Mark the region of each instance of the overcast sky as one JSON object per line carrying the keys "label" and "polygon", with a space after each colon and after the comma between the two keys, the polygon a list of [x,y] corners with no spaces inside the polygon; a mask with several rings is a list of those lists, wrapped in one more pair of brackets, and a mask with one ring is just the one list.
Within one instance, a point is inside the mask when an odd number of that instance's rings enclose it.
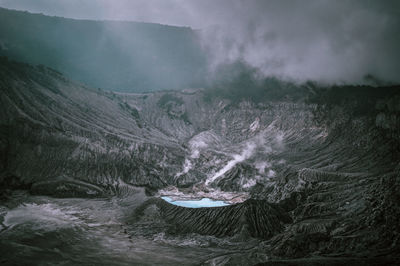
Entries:
{"label": "overcast sky", "polygon": [[303,81],[308,79],[332,83],[359,83],[367,73],[388,81],[400,82],[400,1],[343,0],[339,1],[327,0],[270,0],[112,0],[0,0],[0,6],[10,8],[73,18],[127,20],[153,22],[164,24],[186,26],[202,30],[203,43],[209,50],[213,58],[212,67],[222,63],[235,61],[239,59],[257,68],[265,75],[273,75]]}

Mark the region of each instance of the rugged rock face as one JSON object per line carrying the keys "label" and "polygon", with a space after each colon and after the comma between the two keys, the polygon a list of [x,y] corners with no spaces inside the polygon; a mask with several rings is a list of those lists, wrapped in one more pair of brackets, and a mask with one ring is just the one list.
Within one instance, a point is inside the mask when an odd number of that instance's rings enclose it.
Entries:
{"label": "rugged rock face", "polygon": [[140,217],[147,208],[153,208],[168,226],[170,235],[193,233],[222,237],[238,235],[243,239],[257,238],[261,242],[258,249],[272,258],[298,258],[313,255],[362,256],[393,255],[399,254],[399,163],[400,159],[399,96],[399,87],[380,88],[358,87],[319,89],[307,85],[300,88],[305,94],[296,100],[286,97],[258,103],[247,101],[234,102],[221,97],[206,102],[204,90],[193,90],[139,94],[120,94],[91,89],[70,81],[54,70],[11,62],[3,58],[0,63],[0,135],[0,163],[3,198],[7,198],[7,190],[20,188],[27,189],[32,193],[60,197],[98,197],[112,195],[129,195],[135,186],[145,186],[150,192],[169,186],[188,189],[194,185],[207,189],[249,193],[252,199],[243,203],[226,207],[194,210],[170,205],[159,199],[144,204],[135,214]]}
{"label": "rugged rock face", "polygon": [[[47,69],[37,69],[12,63],[2,63],[1,125],[2,141],[2,172],[14,173],[25,185],[45,181],[50,191],[60,188],[61,181],[73,179],[97,185],[103,193],[114,193],[114,188],[126,181],[136,185],[147,185],[155,188],[165,186],[170,170],[162,165],[170,165],[172,169],[181,155],[181,147],[169,136],[158,131],[153,132],[141,125],[144,121],[139,119],[136,109],[127,105],[115,94],[85,88],[80,85],[71,83],[54,71]],[[147,178],[153,174],[155,178]]]}
{"label": "rugged rock face", "polygon": [[213,235],[218,237],[233,236],[242,237],[242,240],[251,237],[267,239],[283,231],[285,223],[290,223],[291,219],[287,213],[278,206],[264,201],[252,200],[248,200],[243,203],[222,207],[198,208],[188,208],[172,205],[161,199],[151,199],[138,208],[135,216],[141,217],[147,208],[153,208],[154,204],[159,209],[160,213],[166,221],[170,225],[169,232],[176,234],[195,233],[206,235]]}

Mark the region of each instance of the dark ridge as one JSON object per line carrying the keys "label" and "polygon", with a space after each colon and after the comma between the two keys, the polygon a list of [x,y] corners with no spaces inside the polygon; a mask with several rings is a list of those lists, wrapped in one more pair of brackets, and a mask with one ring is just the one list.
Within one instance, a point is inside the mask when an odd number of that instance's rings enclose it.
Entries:
{"label": "dark ridge", "polygon": [[285,224],[292,223],[291,219],[282,208],[275,204],[272,204],[265,201],[255,200],[248,200],[242,203],[222,207],[202,208],[187,208],[174,205],[167,202],[161,199],[151,199],[138,208],[135,216],[140,217],[143,213],[145,209],[154,204],[159,208],[162,216],[168,224],[170,224],[169,232],[175,234],[196,233],[206,235],[213,235],[218,237],[222,237],[238,235],[244,238],[251,237],[265,239],[270,238],[283,230]]}
{"label": "dark ridge", "polygon": [[294,83],[281,80],[275,77],[271,77],[261,78],[257,70],[240,61],[235,63],[227,65],[223,65],[218,68],[214,74],[215,78],[210,80],[209,86],[205,89],[204,98],[206,102],[217,99],[226,99],[230,101],[232,106],[237,106],[241,101],[246,100],[256,103],[261,103],[269,101],[277,101],[288,100],[297,101],[304,98],[308,91],[307,87],[294,84]]}
{"label": "dark ridge", "polygon": [[376,266],[395,266],[399,265],[400,258],[388,258],[384,257],[376,258],[369,258],[347,257],[348,258],[320,257],[317,256],[315,257],[301,259],[287,260],[277,260],[271,259],[273,260],[267,262],[256,264],[256,266],[334,266],[353,265]]}
{"label": "dark ridge", "polygon": [[103,189],[97,186],[80,181],[74,180],[70,180],[62,179],[58,180],[55,178],[57,180],[38,182],[32,185],[30,189],[30,193],[34,195],[46,195],[55,197],[66,198],[73,197],[90,198],[106,196],[107,194]]}
{"label": "dark ridge", "polygon": [[92,87],[99,87],[114,90],[132,92],[168,89],[183,89],[189,87],[199,87],[203,84],[206,65],[206,59],[199,42],[197,33],[187,27],[176,27],[149,23],[118,21],[97,21],[69,19],[0,8],[0,55],[7,56],[16,60],[34,64],[44,64],[64,73],[73,79],[87,84]]}
{"label": "dark ridge", "polygon": [[400,112],[400,107],[396,106],[397,99],[399,96],[400,86],[396,85],[376,87],[366,86],[352,86],[349,85],[345,86],[335,86],[323,88],[314,88],[312,95],[310,92],[307,102],[311,104],[323,105],[326,108],[334,108],[334,106],[352,105],[351,114],[357,117],[368,115],[373,115],[380,111]]}

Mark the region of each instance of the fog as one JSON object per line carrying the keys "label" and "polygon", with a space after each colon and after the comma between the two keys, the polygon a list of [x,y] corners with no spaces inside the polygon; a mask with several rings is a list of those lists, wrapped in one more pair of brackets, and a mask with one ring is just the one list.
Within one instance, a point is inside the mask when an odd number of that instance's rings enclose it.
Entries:
{"label": "fog", "polygon": [[365,0],[343,1],[312,0],[304,1],[221,0],[217,1],[209,0],[196,1],[192,0],[141,0],[137,1],[119,0],[110,1],[102,0],[93,1],[87,0],[0,0],[0,6],[10,8],[53,15],[75,18],[123,20],[152,22],[171,25],[188,26],[198,30],[204,47],[210,56],[209,70],[213,72],[220,65],[240,61],[256,69],[262,76],[274,76],[288,80],[301,81],[312,80],[325,83],[364,83],[366,75],[371,75],[379,79],[391,82],[400,82],[400,1],[377,1]]}

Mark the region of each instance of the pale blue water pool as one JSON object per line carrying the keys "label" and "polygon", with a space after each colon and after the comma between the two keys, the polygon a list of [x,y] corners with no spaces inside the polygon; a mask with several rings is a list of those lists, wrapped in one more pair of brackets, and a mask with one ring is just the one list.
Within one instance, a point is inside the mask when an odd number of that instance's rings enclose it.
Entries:
{"label": "pale blue water pool", "polygon": [[175,201],[171,198],[163,195],[162,199],[172,204],[179,206],[191,208],[213,207],[217,207],[226,206],[230,205],[230,204],[223,201],[211,200],[213,199],[207,198],[203,198],[200,200],[177,200]]}

